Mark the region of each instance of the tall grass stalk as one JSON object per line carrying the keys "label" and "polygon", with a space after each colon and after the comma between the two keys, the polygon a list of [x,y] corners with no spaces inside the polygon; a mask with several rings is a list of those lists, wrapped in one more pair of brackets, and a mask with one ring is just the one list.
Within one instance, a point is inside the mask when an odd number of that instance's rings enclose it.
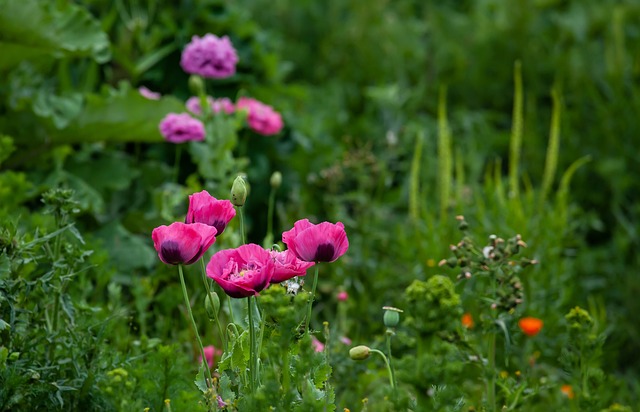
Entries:
{"label": "tall grass stalk", "polygon": [[451,140],[446,108],[447,104],[447,90],[445,86],[441,86],[439,90],[438,111],[438,177],[440,201],[440,218],[445,220],[447,216],[447,212],[450,198],[452,177],[452,167],[453,161],[452,157]]}
{"label": "tall grass stalk", "polygon": [[411,166],[409,201],[409,214],[411,219],[418,220],[419,218],[419,201],[420,189],[419,185],[420,177],[420,169],[424,136],[423,130],[418,130],[414,147],[414,153]]}
{"label": "tall grass stalk", "polygon": [[512,125],[512,130],[510,142],[509,175],[509,197],[515,199],[519,199],[519,167],[522,143],[523,125],[523,91],[521,67],[521,61],[516,61],[514,65],[514,99]]}
{"label": "tall grass stalk", "polygon": [[558,86],[554,86],[551,93],[553,106],[551,123],[550,128],[549,143],[547,149],[543,178],[539,201],[539,210],[541,211],[544,206],[544,203],[553,183],[557,168],[559,152],[560,133],[561,113],[561,94]]}

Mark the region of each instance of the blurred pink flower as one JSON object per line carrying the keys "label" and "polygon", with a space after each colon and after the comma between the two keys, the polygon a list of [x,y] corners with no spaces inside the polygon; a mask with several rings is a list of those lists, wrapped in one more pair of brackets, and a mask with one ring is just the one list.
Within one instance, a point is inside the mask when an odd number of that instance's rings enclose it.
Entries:
{"label": "blurred pink flower", "polygon": [[307,269],[315,264],[314,262],[305,262],[297,258],[293,253],[288,250],[281,252],[273,250],[269,252],[274,261],[274,274],[271,280],[271,283],[279,283],[297,276],[305,276]]}
{"label": "blurred pink flower", "polygon": [[205,190],[189,195],[189,206],[186,218],[184,222],[188,224],[195,223],[202,223],[216,228],[217,232],[216,237],[223,233],[229,222],[236,216],[236,211],[230,200],[219,200],[212,196]]}
{"label": "blurred pink flower", "polygon": [[230,40],[227,36],[219,37],[209,33],[205,35],[201,38],[197,36],[193,36],[191,42],[186,45],[182,53],[180,64],[185,72],[192,74],[200,75],[207,78],[224,78],[234,75],[236,71],[236,66],[238,59],[237,53]]}
{"label": "blurred pink flower", "polygon": [[344,229],[344,225],[340,222],[334,224],[326,221],[316,225],[310,223],[308,219],[303,219],[296,222],[293,228],[282,234],[282,240],[295,255],[300,259],[307,262],[332,262],[336,260],[346,252],[349,246],[348,238]]}
{"label": "blurred pink flower", "polygon": [[[203,348],[206,360],[209,367],[211,369],[215,367],[215,358],[221,356],[223,352],[222,351],[221,349],[218,349],[213,346],[214,345],[210,345]],[[202,356],[200,356],[199,359],[199,363],[202,362]]]}
{"label": "blurred pink flower", "polygon": [[139,93],[144,97],[151,100],[158,100],[161,98],[161,94],[156,92],[154,92],[147,88],[143,86],[138,88]]}
{"label": "blurred pink flower", "polygon": [[340,341],[344,344],[350,346],[352,344],[352,340],[345,336],[344,336],[340,338]]}
{"label": "blurred pink flower", "polygon": [[178,264],[191,264],[197,261],[215,241],[216,230],[214,227],[199,223],[192,224],[188,225],[181,222],[175,222],[168,226],[163,225],[156,228],[152,231],[152,237],[155,248],[161,261],[167,264],[177,265]]}
{"label": "blurred pink flower", "polygon": [[312,336],[311,341],[315,351],[318,352],[323,352],[325,348],[325,345],[321,342],[314,336]]}
{"label": "blurred pink flower", "polygon": [[274,263],[268,251],[255,244],[247,244],[234,249],[222,250],[213,255],[210,261],[206,267],[207,276],[216,281],[229,296],[236,298],[242,298],[257,295],[262,290],[268,286],[274,272]]}
{"label": "blurred pink flower", "polygon": [[220,395],[217,395],[217,405],[219,409],[221,409],[227,406],[228,404],[225,402],[224,401]]}
{"label": "blurred pink flower", "polygon": [[343,302],[347,300],[348,300],[349,295],[348,294],[346,291],[340,291],[339,293],[338,291],[337,297],[338,301],[342,301]]}
{"label": "blurred pink flower", "polygon": [[202,141],[205,137],[205,129],[203,123],[186,113],[177,114],[175,113],[168,113],[160,123],[159,128],[162,135],[168,142],[175,143],[182,143],[188,141]]}
{"label": "blurred pink flower", "polygon": [[[230,114],[235,111],[235,107],[231,100],[227,98],[214,99],[210,96],[207,96],[207,101],[211,108],[214,113],[218,113],[223,110],[225,113]],[[201,115],[202,111],[200,103],[200,97],[194,96],[188,99],[186,103],[186,108],[192,113],[197,115]]]}
{"label": "blurred pink flower", "polygon": [[283,127],[283,123],[281,115],[270,106],[252,98],[242,97],[236,103],[236,109],[246,109],[248,114],[247,120],[250,127],[253,130],[257,133],[264,135],[273,135],[279,133]]}

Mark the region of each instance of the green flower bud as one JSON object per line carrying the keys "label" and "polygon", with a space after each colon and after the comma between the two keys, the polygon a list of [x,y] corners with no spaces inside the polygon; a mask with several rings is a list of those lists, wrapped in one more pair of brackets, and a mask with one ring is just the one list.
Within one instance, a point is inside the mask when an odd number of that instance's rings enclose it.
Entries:
{"label": "green flower bud", "polygon": [[205,308],[208,315],[211,320],[214,320],[219,311],[220,306],[220,302],[219,297],[217,293],[212,291],[210,294],[205,297]]}
{"label": "green flower bud", "polygon": [[362,345],[354,347],[349,350],[349,355],[352,360],[363,360],[367,359],[370,355],[370,348],[366,346]]}
{"label": "green flower bud", "polygon": [[282,182],[282,175],[278,170],[271,175],[270,182],[272,188],[276,189],[280,187]]}
{"label": "green flower bud", "polygon": [[386,306],[382,308],[386,311],[385,312],[383,318],[384,324],[386,327],[391,328],[395,327],[399,323],[401,310],[394,307]]}
{"label": "green flower bud", "polygon": [[231,191],[231,201],[233,205],[240,207],[244,206],[247,196],[247,189],[246,184],[244,180],[241,176],[237,176],[233,183]]}
{"label": "green flower bud", "polygon": [[188,83],[190,91],[196,96],[204,95],[205,93],[205,87],[203,79],[200,76],[196,75],[191,75],[189,78]]}

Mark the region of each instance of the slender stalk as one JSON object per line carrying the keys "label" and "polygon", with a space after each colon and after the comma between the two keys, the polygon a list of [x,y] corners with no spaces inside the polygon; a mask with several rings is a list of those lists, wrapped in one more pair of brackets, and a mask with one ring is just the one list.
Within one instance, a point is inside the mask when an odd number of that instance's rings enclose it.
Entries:
{"label": "slender stalk", "polygon": [[489,406],[489,410],[495,412],[496,410],[495,380],[496,348],[496,333],[491,331],[489,338],[489,352],[488,357],[489,367],[489,378],[487,391],[487,398]]}
{"label": "slender stalk", "polygon": [[[206,275],[206,270],[204,260],[200,259],[202,271],[202,276],[206,291],[208,297],[213,305],[213,299],[208,279]],[[214,320],[218,327],[219,332],[225,353],[227,350],[227,344],[225,336],[222,329],[221,324],[219,320],[217,311],[214,307]]]}
{"label": "slender stalk", "polygon": [[370,349],[370,353],[375,353],[379,355],[384,359],[389,377],[390,385],[395,394],[396,388],[395,383],[393,377],[393,373],[390,365],[389,360],[386,355],[382,352],[378,350],[374,349]]}
{"label": "slender stalk", "polygon": [[311,298],[310,296],[307,312],[305,328],[305,334],[309,334],[309,328],[313,303],[315,296],[317,286],[318,276],[318,263],[316,263],[314,272],[314,276],[313,280]]}
{"label": "slender stalk", "polygon": [[207,385],[209,388],[212,383],[212,378],[210,370],[208,366],[202,343],[192,311],[187,291],[183,273],[182,265],[179,263],[178,267],[181,284],[183,295],[187,309],[188,314],[195,334],[202,358],[202,362],[206,363],[205,372],[207,379]]}
{"label": "slender stalk", "polygon": [[249,323],[250,343],[250,358],[249,362],[250,374],[250,383],[252,394],[255,394],[256,390],[256,376],[257,368],[255,348],[255,330],[253,320],[252,296],[247,297],[248,319]]}
{"label": "slender stalk", "polygon": [[178,183],[179,174],[179,170],[181,155],[182,145],[178,144],[176,147],[174,164],[173,177],[173,182]]}
{"label": "slender stalk", "polygon": [[243,245],[246,244],[245,234],[244,223],[244,218],[243,209],[242,207],[238,207],[238,212],[240,220],[240,227],[242,239],[242,243]]}
{"label": "slender stalk", "polygon": [[387,345],[388,361],[389,369],[393,383],[392,387],[394,388],[394,397],[397,397],[397,393],[395,391],[396,386],[397,388],[397,384],[395,376],[395,371],[392,364],[391,343],[391,333],[387,333],[386,341]]}
{"label": "slender stalk", "polygon": [[267,233],[266,237],[272,241],[273,241],[273,218],[275,199],[275,195],[276,189],[272,187],[270,193],[268,205]]}

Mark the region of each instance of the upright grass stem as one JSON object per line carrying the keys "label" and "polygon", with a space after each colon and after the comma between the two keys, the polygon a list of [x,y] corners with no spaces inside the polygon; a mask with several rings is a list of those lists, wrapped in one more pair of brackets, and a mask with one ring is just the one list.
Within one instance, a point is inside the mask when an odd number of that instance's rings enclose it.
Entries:
{"label": "upright grass stem", "polygon": [[318,263],[316,263],[314,272],[314,276],[312,286],[312,291],[307,310],[305,329],[305,333],[308,334],[309,332],[309,328],[311,316],[312,308],[315,296],[317,286],[318,278]]}
{"label": "upright grass stem", "polygon": [[199,347],[202,359],[202,360],[206,365],[205,369],[205,373],[207,378],[207,386],[211,388],[212,382],[212,378],[210,370],[208,366],[202,343],[192,311],[187,291],[183,273],[182,265],[180,264],[178,267],[182,290],[185,303],[187,310]]}

